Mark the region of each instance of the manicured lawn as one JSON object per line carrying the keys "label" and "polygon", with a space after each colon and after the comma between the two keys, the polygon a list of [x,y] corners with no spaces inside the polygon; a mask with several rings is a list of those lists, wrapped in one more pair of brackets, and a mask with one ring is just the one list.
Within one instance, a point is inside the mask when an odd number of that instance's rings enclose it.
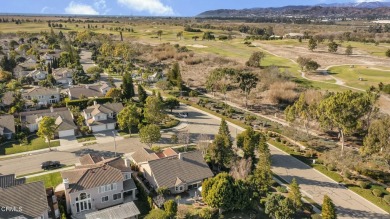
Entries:
{"label": "manicured lawn", "polygon": [[343,181],[343,177],[339,174],[336,172],[327,170],[327,169],[324,165],[316,164],[311,165],[317,170],[325,175],[329,177],[337,182],[341,182]]}
{"label": "manicured lawn", "polygon": [[45,187],[47,188],[50,187],[54,187],[54,188],[61,183],[62,183],[62,178],[60,172],[54,172],[56,173],[51,173],[39,176],[28,178],[27,177],[27,182],[31,182],[42,181],[45,183]]}
{"label": "manicured lawn", "polygon": [[[30,138],[30,143],[27,145],[20,145],[19,141],[6,144],[0,146],[0,155],[7,155],[25,152],[42,149],[48,148],[48,143],[45,142],[44,139],[36,136],[32,136],[34,137]],[[57,140],[53,141],[51,141],[51,147],[55,147],[60,146],[60,142]]]}
{"label": "manicured lawn", "polygon": [[160,126],[161,129],[167,129],[172,128],[176,126],[180,123],[180,121],[176,119],[173,119],[169,120],[169,121],[165,123]]}
{"label": "manicured lawn", "polygon": [[[358,88],[363,89],[367,89],[372,86],[377,86],[381,82],[385,83],[390,81],[390,71],[388,70],[380,71],[381,67],[376,67],[379,69],[373,69],[369,67],[365,66],[356,66],[352,69],[349,65],[347,66],[340,66],[329,69],[330,73],[344,81],[347,85]],[[363,78],[363,80],[359,82],[359,78]]]}
{"label": "manicured lawn", "polygon": [[96,137],[93,135],[89,135],[87,136],[83,136],[77,137],[77,140],[79,143],[84,142],[95,140],[96,140]]}

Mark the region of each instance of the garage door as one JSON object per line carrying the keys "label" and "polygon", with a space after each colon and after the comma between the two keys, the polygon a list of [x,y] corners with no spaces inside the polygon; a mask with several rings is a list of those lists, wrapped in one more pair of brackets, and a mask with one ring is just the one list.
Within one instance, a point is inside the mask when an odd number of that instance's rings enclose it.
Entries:
{"label": "garage door", "polygon": [[107,130],[111,130],[115,129],[115,123],[111,123],[113,124],[107,124]]}
{"label": "garage door", "polygon": [[91,126],[93,132],[97,132],[106,130],[106,125],[100,125],[96,126]]}
{"label": "garage door", "polygon": [[74,136],[75,134],[74,130],[65,130],[63,131],[59,131],[59,137],[61,137]]}

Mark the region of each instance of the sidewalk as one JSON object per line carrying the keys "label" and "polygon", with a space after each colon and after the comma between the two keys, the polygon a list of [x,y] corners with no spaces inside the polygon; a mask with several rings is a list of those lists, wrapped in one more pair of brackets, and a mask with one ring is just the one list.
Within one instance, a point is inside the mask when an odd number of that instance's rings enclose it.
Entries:
{"label": "sidewalk", "polygon": [[61,168],[49,171],[46,171],[42,172],[29,175],[26,175],[22,177],[28,178],[44,175],[54,173],[63,171],[73,169],[75,168],[74,164],[73,166],[65,167],[66,168]]}

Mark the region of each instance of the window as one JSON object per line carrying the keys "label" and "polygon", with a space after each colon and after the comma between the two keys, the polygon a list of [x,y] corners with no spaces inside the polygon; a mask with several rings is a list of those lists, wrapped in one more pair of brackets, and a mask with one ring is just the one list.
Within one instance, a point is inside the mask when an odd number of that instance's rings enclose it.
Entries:
{"label": "window", "polygon": [[102,197],[102,203],[105,202],[107,202],[109,198],[107,197],[109,196],[106,196]]}
{"label": "window", "polygon": [[80,212],[91,209],[91,199],[90,194],[82,193],[77,197],[76,197],[75,201],[76,207],[76,211],[79,212]]}
{"label": "window", "polygon": [[121,199],[122,195],[121,193],[117,193],[119,194],[114,194],[113,196],[113,200]]}
{"label": "window", "polygon": [[105,186],[101,186],[99,189],[99,193],[103,193],[107,190],[105,190]]}
{"label": "window", "polygon": [[177,186],[179,187],[175,187],[175,191],[182,191],[183,190],[183,186]]}

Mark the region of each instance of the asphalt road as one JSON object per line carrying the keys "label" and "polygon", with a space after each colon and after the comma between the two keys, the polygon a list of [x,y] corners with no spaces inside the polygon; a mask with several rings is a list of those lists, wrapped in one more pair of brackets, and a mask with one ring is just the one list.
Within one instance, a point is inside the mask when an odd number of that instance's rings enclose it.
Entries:
{"label": "asphalt road", "polygon": [[[389,218],[388,214],[368,201],[362,198],[351,191],[340,186],[335,182],[296,159],[284,153],[272,146],[270,146],[272,157],[272,170],[287,181],[291,181],[294,176],[300,185],[302,191],[315,201],[321,204],[323,195],[327,194],[334,202],[337,207],[338,218]],[[104,156],[113,156],[115,151],[113,142],[77,148],[67,151],[50,152],[18,158],[0,161],[0,173],[5,174],[14,173],[18,175],[38,171],[40,170],[40,163],[47,160],[59,160],[62,164],[70,165],[78,162],[78,157],[88,153],[98,153]],[[175,129],[167,130],[163,132],[163,139],[157,144],[162,145],[167,144],[171,135],[175,133],[186,131],[190,133],[191,142],[196,142],[200,134],[207,134],[212,138],[218,131],[220,120],[214,116],[208,114],[191,107],[185,106],[180,106],[182,107],[174,113],[183,112],[187,112],[189,116],[181,119],[182,123]],[[133,152],[135,147],[140,147],[141,143],[135,138],[117,141],[117,154]],[[233,137],[234,137],[243,130],[231,124],[229,128]]]}

